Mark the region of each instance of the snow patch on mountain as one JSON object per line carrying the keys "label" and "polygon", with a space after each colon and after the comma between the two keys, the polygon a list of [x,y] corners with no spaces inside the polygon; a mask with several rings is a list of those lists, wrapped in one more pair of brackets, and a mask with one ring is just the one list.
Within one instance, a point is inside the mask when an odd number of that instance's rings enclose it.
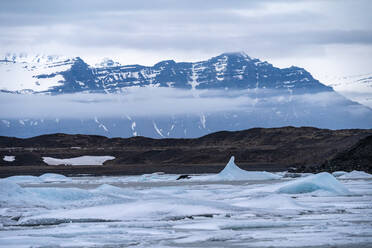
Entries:
{"label": "snow patch on mountain", "polygon": [[63,86],[64,77],[57,73],[69,70],[74,62],[74,59],[60,56],[50,56],[42,55],[30,56],[26,54],[22,54],[18,55],[14,54],[7,54],[1,59],[0,57],[0,90],[6,91],[37,92],[46,91],[55,86]]}

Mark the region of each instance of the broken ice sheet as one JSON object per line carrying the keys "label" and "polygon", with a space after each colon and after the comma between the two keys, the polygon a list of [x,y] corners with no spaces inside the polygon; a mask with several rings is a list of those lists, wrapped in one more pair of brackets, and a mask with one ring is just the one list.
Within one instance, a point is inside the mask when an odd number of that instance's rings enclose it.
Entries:
{"label": "broken ice sheet", "polygon": [[[317,184],[320,179],[316,175],[297,178],[282,178],[273,180],[247,181],[224,180],[218,181],[176,181],[177,175],[159,175],[147,176],[145,180],[140,180],[142,176],[124,177],[91,177],[67,178],[57,175],[48,175],[41,177],[22,177],[0,180],[0,247],[43,247],[48,246],[99,247],[103,246],[122,247],[130,246],[141,247],[264,247],[284,247],[340,245],[355,246],[372,244],[372,181],[368,179],[352,179],[336,181],[353,194],[344,195],[333,192],[326,194],[317,193],[323,189],[308,192],[279,193],[278,189],[288,185],[300,190],[304,182]],[[336,182],[327,175],[325,182]],[[51,185],[50,180],[56,180]]]}

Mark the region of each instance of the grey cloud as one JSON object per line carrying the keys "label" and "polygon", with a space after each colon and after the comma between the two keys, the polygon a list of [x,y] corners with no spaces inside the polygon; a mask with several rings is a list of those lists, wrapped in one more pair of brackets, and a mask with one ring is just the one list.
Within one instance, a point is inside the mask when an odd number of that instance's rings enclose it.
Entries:
{"label": "grey cloud", "polygon": [[119,117],[127,115],[140,116],[156,116],[169,115],[196,114],[202,112],[209,112],[238,110],[243,106],[251,103],[252,99],[244,97],[235,97],[235,98],[212,95],[210,96],[203,92],[199,93],[204,97],[194,97],[195,92],[181,90],[162,88],[136,88],[128,90],[125,94],[79,94],[54,96],[42,95],[22,95],[2,94],[0,100],[0,105],[2,110],[0,113],[1,118],[55,118],[59,117],[68,118],[92,118],[96,116],[105,117]]}
{"label": "grey cloud", "polygon": [[187,10],[194,9],[215,9],[228,8],[232,6],[239,8],[255,7],[260,6],[267,2],[271,2],[274,0],[256,0],[252,1],[240,0],[233,0],[229,1],[221,0],[209,0],[199,1],[195,0],[185,1],[163,0],[152,1],[144,0],[131,1],[129,0],[108,0],[104,1],[98,0],[81,0],[77,1],[73,0],[56,1],[42,0],[32,0],[34,1],[23,0],[7,1],[5,0],[0,2],[1,12],[23,13],[36,14],[50,13],[57,14],[69,14],[99,11],[136,10],[153,10],[166,9],[170,10],[179,9],[183,9]]}
{"label": "grey cloud", "polygon": [[[337,45],[348,45],[372,47],[372,29],[370,25],[372,18],[368,10],[372,8],[372,2],[364,0],[341,0],[337,1],[327,0],[310,1],[272,0],[259,0],[249,1],[243,0],[227,1],[221,0],[191,1],[177,1],[171,0],[149,1],[92,0],[80,1],[70,0],[60,1],[38,0],[30,1],[26,0],[0,1],[0,53],[12,52],[53,53],[59,51],[70,56],[110,56],[114,54],[123,55],[128,52],[147,54],[157,54],[153,57],[162,57],[166,54],[185,56],[185,54],[200,54],[200,58],[230,51],[246,51],[250,56],[269,59],[320,57],[326,53],[326,46]],[[140,62],[150,64],[158,61]]]}

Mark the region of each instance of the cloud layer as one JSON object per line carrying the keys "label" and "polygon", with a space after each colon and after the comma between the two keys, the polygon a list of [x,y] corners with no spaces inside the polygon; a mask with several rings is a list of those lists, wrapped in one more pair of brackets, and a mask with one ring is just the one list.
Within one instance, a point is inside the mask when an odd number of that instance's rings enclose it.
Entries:
{"label": "cloud layer", "polygon": [[[187,115],[198,115],[202,113],[227,113],[236,112],[245,113],[253,111],[260,113],[271,112],[276,109],[284,113],[294,106],[304,112],[315,109],[329,109],[333,111],[348,112],[359,114],[365,114],[369,110],[359,105],[354,104],[335,93],[327,93],[296,95],[291,95],[287,92],[282,92],[263,90],[257,91],[253,90],[237,91],[205,91],[201,90],[195,91],[166,88],[133,88],[122,94],[69,94],[53,96],[45,95],[17,95],[4,93],[0,95],[0,118],[5,119],[39,118],[44,119],[62,118],[77,119],[85,119],[97,117],[110,118],[119,118],[127,116],[148,117]],[[362,109],[357,111],[354,109]]]}

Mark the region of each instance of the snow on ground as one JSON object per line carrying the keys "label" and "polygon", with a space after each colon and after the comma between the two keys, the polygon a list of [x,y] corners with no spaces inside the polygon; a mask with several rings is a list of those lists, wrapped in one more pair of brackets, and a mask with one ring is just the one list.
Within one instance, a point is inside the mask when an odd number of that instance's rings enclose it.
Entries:
{"label": "snow on ground", "polygon": [[[295,178],[280,177],[275,180],[251,180],[250,176],[243,180],[222,180],[217,181],[205,180],[206,175],[194,175],[195,180],[175,180],[179,176],[159,173],[140,176],[110,177],[82,177],[70,178],[56,174],[45,174],[39,177],[21,176],[0,179],[0,247],[169,247],[344,247],[371,247],[372,240],[372,179],[349,179],[339,181],[328,173],[323,173]],[[329,194],[317,194],[325,191]]]}
{"label": "snow on ground", "polygon": [[[75,60],[64,57],[52,56],[26,56],[28,55],[22,56],[10,55],[5,57],[3,61],[0,62],[0,89],[3,90],[15,91],[24,89],[31,90],[38,92],[47,90],[52,87],[61,85],[64,80],[63,76],[57,73],[70,69]],[[41,75],[48,75],[48,77],[37,77]]]}
{"label": "snow on ground", "polygon": [[65,159],[60,159],[49,157],[43,157],[43,160],[46,164],[51,165],[103,165],[104,162],[115,159],[115,157],[111,156],[82,156],[78,157]]}
{"label": "snow on ground", "polygon": [[11,162],[15,161],[15,156],[4,156],[3,159],[4,161]]}

